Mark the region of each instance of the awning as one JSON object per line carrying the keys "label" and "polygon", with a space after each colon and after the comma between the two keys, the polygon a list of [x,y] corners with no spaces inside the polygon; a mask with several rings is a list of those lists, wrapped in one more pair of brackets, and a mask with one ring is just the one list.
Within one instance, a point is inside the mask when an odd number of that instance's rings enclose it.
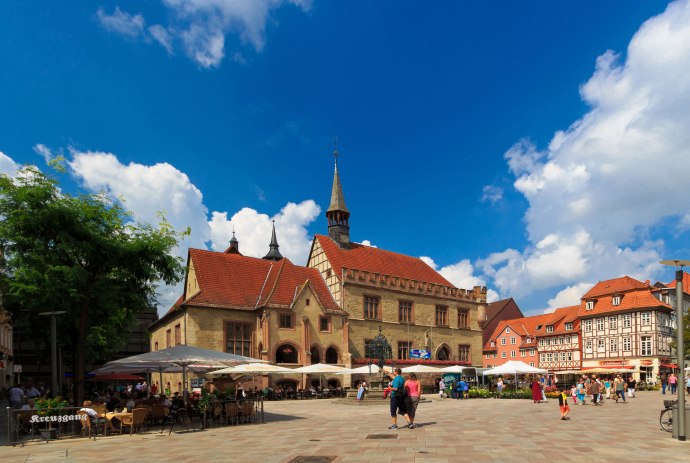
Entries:
{"label": "awning", "polygon": [[674,369],[678,369],[678,365],[677,364],[669,363],[667,364],[661,364],[660,367],[663,368]]}
{"label": "awning", "polygon": [[89,378],[88,381],[140,381],[144,379],[143,377],[125,373],[116,373],[114,374],[110,374],[96,375]]}

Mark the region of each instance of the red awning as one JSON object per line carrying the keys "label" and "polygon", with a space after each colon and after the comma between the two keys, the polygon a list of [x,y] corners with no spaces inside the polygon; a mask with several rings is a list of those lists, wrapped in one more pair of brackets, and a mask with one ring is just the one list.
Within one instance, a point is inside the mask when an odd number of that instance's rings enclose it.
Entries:
{"label": "red awning", "polygon": [[122,373],[117,374],[111,374],[97,375],[92,377],[87,380],[91,381],[140,381],[145,378],[138,376],[132,374]]}
{"label": "red awning", "polygon": [[663,368],[674,369],[678,369],[678,365],[676,364],[669,363],[667,364],[662,364],[659,366]]}

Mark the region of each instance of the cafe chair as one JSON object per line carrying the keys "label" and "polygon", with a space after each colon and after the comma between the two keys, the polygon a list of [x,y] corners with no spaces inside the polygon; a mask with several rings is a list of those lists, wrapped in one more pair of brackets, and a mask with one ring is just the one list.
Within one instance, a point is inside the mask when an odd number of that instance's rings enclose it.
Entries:
{"label": "cafe chair", "polygon": [[130,437],[135,429],[140,429],[144,425],[148,412],[148,408],[135,408],[132,412],[131,416],[123,416],[121,421],[120,434],[125,426],[130,428]]}

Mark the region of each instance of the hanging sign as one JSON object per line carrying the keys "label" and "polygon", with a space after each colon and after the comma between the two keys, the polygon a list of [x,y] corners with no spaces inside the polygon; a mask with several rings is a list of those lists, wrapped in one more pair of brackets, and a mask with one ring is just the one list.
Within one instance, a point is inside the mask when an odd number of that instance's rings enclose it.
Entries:
{"label": "hanging sign", "polygon": [[411,349],[410,352],[410,358],[430,359],[431,355],[427,350],[421,349]]}

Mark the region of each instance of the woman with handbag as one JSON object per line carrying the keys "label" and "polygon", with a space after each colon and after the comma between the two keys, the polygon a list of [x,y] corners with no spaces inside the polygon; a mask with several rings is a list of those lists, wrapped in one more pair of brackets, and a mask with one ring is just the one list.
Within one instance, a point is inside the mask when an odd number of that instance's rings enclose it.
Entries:
{"label": "woman with handbag", "polygon": [[410,420],[409,429],[413,429],[417,426],[414,423],[416,412],[420,397],[421,391],[421,385],[415,374],[411,372],[409,379],[406,380],[404,386],[406,394],[406,406]]}

